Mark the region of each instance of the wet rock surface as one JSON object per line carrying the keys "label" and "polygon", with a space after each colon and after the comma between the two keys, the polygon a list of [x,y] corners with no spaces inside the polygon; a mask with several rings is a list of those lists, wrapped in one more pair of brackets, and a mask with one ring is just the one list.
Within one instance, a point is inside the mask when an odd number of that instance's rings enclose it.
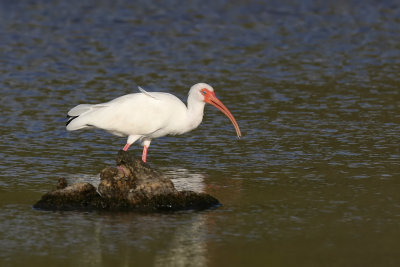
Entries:
{"label": "wet rock surface", "polygon": [[34,206],[34,208],[48,210],[131,210],[149,212],[187,210],[192,209],[197,210],[201,210],[218,206],[220,201],[207,194],[188,191],[177,191],[174,186],[171,180],[162,174],[128,152],[120,150],[117,157],[117,167],[107,167],[103,169],[100,175],[100,183],[97,189],[92,184],[85,182],[68,185],[66,179],[60,178],[55,190],[45,194]]}

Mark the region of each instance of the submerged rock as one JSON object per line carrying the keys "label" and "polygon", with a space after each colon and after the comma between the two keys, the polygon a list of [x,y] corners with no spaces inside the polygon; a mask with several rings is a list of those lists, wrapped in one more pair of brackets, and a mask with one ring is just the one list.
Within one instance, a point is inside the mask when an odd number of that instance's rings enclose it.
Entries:
{"label": "submerged rock", "polygon": [[117,167],[107,167],[101,171],[100,178],[100,183],[97,189],[91,183],[80,183],[68,185],[64,178],[60,178],[58,182],[57,189],[44,195],[34,206],[33,208],[49,210],[125,210],[150,211],[171,211],[192,209],[199,210],[210,208],[219,205],[219,201],[208,194],[189,191],[177,191],[174,186],[171,180],[159,172],[153,169],[147,164],[142,162],[141,159],[133,157],[130,153],[120,150],[117,157]]}

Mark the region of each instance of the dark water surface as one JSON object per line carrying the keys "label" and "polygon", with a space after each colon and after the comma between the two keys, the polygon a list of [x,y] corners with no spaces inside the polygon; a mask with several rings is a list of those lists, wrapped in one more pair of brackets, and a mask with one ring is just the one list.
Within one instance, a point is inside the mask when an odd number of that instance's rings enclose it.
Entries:
{"label": "dark water surface", "polygon": [[[0,89],[2,104],[1,114],[0,217],[0,266],[9,266],[177,266],[398,266],[400,259],[400,7],[399,1],[215,1],[0,1]],[[189,87],[198,82],[207,82],[214,86],[216,94],[235,115],[244,136],[238,141],[228,119],[213,107],[207,107],[203,125],[184,136],[162,138],[153,141],[148,158],[150,164],[171,176],[179,187],[211,193],[224,204],[215,210],[166,214],[47,212],[32,209],[32,204],[53,187],[58,178],[96,180],[103,166],[114,164],[115,153],[125,144],[125,140],[100,131],[66,132],[64,125],[66,112],[78,103],[100,103],[134,91],[139,84],[150,91],[170,92],[185,100]],[[130,148],[141,154],[141,147],[134,145]]]}

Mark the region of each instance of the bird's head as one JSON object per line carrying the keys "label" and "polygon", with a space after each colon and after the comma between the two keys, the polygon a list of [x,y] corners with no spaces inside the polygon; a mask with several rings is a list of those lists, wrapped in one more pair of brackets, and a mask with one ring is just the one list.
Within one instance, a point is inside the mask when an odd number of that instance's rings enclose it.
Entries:
{"label": "bird's head", "polygon": [[242,137],[241,136],[241,132],[239,127],[234,117],[228,109],[215,95],[213,87],[205,83],[197,83],[191,87],[190,92],[189,90],[189,95],[193,95],[197,100],[213,105],[226,115],[231,121],[235,128],[238,138]]}

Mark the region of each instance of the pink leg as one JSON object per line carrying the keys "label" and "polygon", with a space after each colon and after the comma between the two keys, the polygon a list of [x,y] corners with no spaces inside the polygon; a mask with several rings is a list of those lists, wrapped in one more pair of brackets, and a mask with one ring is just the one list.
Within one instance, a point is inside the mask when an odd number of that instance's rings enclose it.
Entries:
{"label": "pink leg", "polygon": [[144,162],[146,162],[148,148],[149,147],[145,145],[143,149],[142,160]]}
{"label": "pink leg", "polygon": [[130,146],[131,145],[127,143],[124,147],[123,150],[123,151],[127,151]]}

